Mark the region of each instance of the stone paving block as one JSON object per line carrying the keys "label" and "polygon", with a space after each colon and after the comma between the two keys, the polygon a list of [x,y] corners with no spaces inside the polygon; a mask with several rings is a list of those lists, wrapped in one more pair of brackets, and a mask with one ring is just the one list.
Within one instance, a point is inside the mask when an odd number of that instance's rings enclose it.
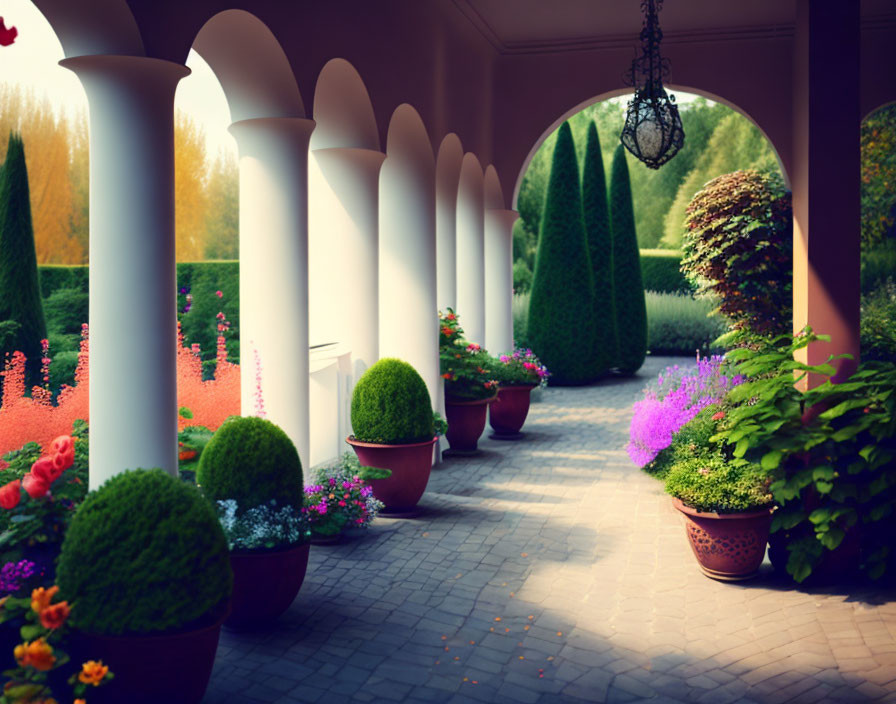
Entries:
{"label": "stone paving block", "polygon": [[[480,457],[447,460],[434,469],[417,519],[379,519],[364,538],[313,550],[304,587],[295,604],[273,628],[261,633],[223,634],[206,704],[326,702],[521,702],[523,696],[539,704],[591,701],[734,702],[884,700],[896,694],[896,602],[866,586],[846,593],[802,590],[779,579],[767,564],[749,585],[723,584],[705,578],[695,563],[678,515],[659,483],[633,467],[625,453],[632,403],[641,397],[641,389],[669,360],[648,357],[639,376],[576,389],[548,388],[531,408],[524,441],[511,444],[482,439]],[[335,689],[328,692],[314,685],[323,681]]]}

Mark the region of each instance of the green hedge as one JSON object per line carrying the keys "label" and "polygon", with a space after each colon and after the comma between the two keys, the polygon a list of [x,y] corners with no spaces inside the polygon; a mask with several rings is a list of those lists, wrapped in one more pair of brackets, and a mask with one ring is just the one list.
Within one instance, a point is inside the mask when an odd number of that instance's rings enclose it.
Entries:
{"label": "green hedge", "polygon": [[[216,315],[221,310],[231,324],[226,334],[229,360],[239,362],[239,261],[209,261],[204,262],[181,262],[177,264],[177,302],[178,316],[181,321],[186,344],[199,343],[202,359],[213,367],[216,353],[217,323]],[[84,265],[69,266],[53,265],[38,266],[41,292],[45,302],[57,292],[65,290],[65,295],[74,300],[77,291],[88,293],[89,267]],[[58,334],[71,333],[71,320],[66,320],[63,327],[48,325],[48,332]],[[189,313],[183,314],[186,298],[180,291],[187,289],[193,298]],[[71,307],[63,305],[68,319],[72,312]],[[218,297],[216,291],[221,291],[223,295]],[[89,322],[85,317],[79,322]]]}
{"label": "green hedge", "polygon": [[644,290],[662,293],[689,293],[693,290],[690,284],[680,270],[680,263],[683,253],[679,250],[651,249],[640,249],[640,261]]}

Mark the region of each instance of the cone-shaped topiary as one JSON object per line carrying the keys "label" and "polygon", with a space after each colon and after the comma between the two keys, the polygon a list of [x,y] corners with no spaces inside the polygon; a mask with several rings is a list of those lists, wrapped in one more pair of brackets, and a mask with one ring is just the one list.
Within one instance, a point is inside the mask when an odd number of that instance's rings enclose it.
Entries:
{"label": "cone-shaped topiary", "polygon": [[577,159],[572,134],[568,123],[563,123],[558,132],[544,208],[529,307],[528,334],[531,347],[552,374],[551,384],[572,385],[588,383],[596,378],[593,361],[594,329],[592,323],[594,291],[592,269],[585,236]]}
{"label": "cone-shaped topiary", "polygon": [[22,138],[15,134],[10,134],[6,159],[0,175],[0,321],[16,321],[20,325],[0,351],[0,361],[6,352],[21,351],[27,356],[27,378],[29,385],[42,383],[39,376],[41,364],[41,340],[47,337],[46,327],[39,284],[30,201],[28,177]]}
{"label": "cone-shaped topiary", "polygon": [[614,309],[612,243],[605,177],[600,144],[596,126],[592,120],[588,127],[582,179],[582,195],[585,229],[594,280],[594,310],[592,319],[594,328],[594,348],[593,357],[594,373],[599,376],[607,373],[613,364],[615,352],[618,345]]}
{"label": "cone-shaped topiary", "polygon": [[351,406],[351,421],[355,439],[364,442],[383,444],[412,444],[430,440],[434,437],[433,414],[429,394],[425,383],[416,370],[408,363],[394,358],[384,358],[375,363],[361,376],[354,389]]}
{"label": "cone-shaped topiary", "polygon": [[63,598],[72,603],[71,623],[80,630],[101,635],[146,634],[175,630],[187,626],[221,609],[231,596],[232,578],[227,543],[212,504],[194,487],[170,476],[160,469],[127,471],[114,477],[89,494],[72,519],[61,548],[56,577]]}
{"label": "cone-shaped topiary", "polygon": [[647,329],[646,304],[642,281],[639,250],[636,235],[630,182],[624,147],[620,144],[616,149],[612,162],[609,198],[610,219],[612,232],[614,299],[618,345],[614,366],[623,374],[632,375],[643,365],[647,348]]}
{"label": "cone-shaped topiary", "polygon": [[279,506],[303,506],[303,475],[300,460],[294,444],[283,430],[273,423],[262,418],[232,416],[219,427],[202,452],[197,469],[197,483],[212,501],[234,499],[237,503],[239,513],[275,500]]}

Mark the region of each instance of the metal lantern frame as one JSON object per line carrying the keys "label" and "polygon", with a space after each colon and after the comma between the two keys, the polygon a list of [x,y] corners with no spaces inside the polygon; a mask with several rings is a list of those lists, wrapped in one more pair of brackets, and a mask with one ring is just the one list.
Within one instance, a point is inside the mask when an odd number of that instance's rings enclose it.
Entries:
{"label": "metal lantern frame", "polygon": [[652,169],[657,169],[676,155],[683,145],[685,136],[674,95],[668,95],[663,86],[663,79],[668,78],[670,63],[668,59],[661,58],[659,49],[663,34],[659,25],[658,12],[661,8],[663,0],[642,0],[641,7],[645,15],[643,28],[640,34],[642,54],[634,59],[626,83],[636,88],[634,98],[628,103],[625,122],[620,138],[621,142],[633,155]]}

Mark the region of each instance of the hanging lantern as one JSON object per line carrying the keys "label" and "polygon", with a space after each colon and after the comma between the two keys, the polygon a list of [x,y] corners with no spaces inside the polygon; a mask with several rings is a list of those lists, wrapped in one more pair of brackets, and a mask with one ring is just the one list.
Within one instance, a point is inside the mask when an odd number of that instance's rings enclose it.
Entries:
{"label": "hanging lantern", "polygon": [[642,7],[645,13],[644,25],[640,35],[642,46],[642,54],[633,60],[627,83],[635,88],[634,98],[628,103],[625,122],[620,138],[623,145],[637,158],[651,168],[656,169],[669,160],[680,150],[684,142],[684,133],[678,109],[674,97],[668,95],[663,87],[663,79],[668,77],[669,61],[660,57],[659,50],[662,34],[658,20],[658,13],[663,0],[643,0]]}

